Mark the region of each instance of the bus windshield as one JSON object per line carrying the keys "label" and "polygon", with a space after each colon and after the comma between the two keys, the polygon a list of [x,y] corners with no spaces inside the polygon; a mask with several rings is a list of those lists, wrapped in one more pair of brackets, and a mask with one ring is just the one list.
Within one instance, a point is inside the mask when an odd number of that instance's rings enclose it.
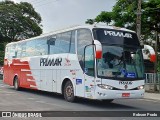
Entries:
{"label": "bus windshield", "polygon": [[108,77],[119,78],[123,78],[142,79],[144,74],[143,66],[143,62],[141,49],[135,48],[124,47],[118,46],[112,46],[102,45],[103,54],[102,55],[102,59],[97,60],[97,72],[99,77]]}
{"label": "bus windshield", "polygon": [[143,79],[144,75],[144,67],[143,62],[142,51],[140,47],[139,41],[137,37],[136,33],[125,31],[109,29],[98,28],[94,28],[93,31],[94,39],[98,40],[101,42],[102,46],[102,58],[97,60],[97,76],[101,78],[105,78],[122,79]]}

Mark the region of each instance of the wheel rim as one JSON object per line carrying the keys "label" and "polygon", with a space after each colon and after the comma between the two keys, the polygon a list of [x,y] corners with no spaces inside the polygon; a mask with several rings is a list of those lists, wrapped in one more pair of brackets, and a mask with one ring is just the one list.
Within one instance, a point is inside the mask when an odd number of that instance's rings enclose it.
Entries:
{"label": "wheel rim", "polygon": [[69,98],[73,96],[73,87],[71,86],[67,86],[66,90],[66,94],[67,98]]}

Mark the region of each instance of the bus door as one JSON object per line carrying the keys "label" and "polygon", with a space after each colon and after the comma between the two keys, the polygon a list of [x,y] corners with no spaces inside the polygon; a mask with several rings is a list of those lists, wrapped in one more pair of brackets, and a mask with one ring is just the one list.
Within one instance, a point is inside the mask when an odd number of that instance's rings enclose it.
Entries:
{"label": "bus door", "polygon": [[92,99],[94,95],[95,83],[95,76],[94,78],[95,74],[95,66],[94,68],[95,64],[95,60],[94,51],[94,46],[92,45],[87,46],[85,47],[85,51],[84,66],[84,71],[85,75],[84,73],[85,84],[84,89],[85,87],[85,96],[86,98],[90,98]]}

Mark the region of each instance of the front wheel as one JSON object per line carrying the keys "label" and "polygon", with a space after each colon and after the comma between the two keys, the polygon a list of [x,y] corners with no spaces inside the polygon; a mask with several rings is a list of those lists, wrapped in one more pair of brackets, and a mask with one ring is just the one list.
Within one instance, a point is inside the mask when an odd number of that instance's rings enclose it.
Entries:
{"label": "front wheel", "polygon": [[64,87],[64,96],[65,100],[67,100],[69,102],[74,102],[75,98],[74,93],[74,89],[72,84],[71,81],[67,81]]}
{"label": "front wheel", "polygon": [[18,77],[15,77],[14,80],[14,89],[16,90],[20,90]]}

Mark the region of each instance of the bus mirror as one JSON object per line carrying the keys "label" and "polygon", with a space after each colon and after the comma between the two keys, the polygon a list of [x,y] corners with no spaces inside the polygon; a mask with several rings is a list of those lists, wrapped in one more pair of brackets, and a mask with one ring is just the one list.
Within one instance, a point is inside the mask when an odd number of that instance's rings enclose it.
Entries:
{"label": "bus mirror", "polygon": [[94,43],[96,51],[96,59],[101,59],[102,57],[102,47],[101,43],[97,40],[94,40]]}
{"label": "bus mirror", "polygon": [[56,38],[51,38],[47,40],[47,44],[50,45],[55,45]]}

